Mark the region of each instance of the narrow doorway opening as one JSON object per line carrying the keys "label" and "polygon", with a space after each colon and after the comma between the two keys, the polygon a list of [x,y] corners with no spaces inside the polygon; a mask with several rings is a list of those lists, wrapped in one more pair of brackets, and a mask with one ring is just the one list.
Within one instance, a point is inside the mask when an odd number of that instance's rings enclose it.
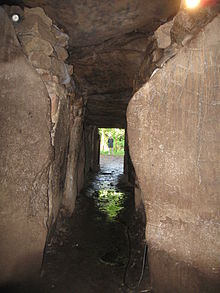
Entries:
{"label": "narrow doorway opening", "polygon": [[125,144],[125,129],[115,128],[99,128],[100,144],[100,157],[99,159],[101,171],[102,170],[106,172],[108,171],[110,172],[117,171],[118,174],[123,173],[124,166]]}
{"label": "narrow doorway opening", "polygon": [[100,154],[103,155],[123,156],[124,156],[125,138],[125,129],[115,128],[99,128],[100,142]]}
{"label": "narrow doorway opening", "polygon": [[117,128],[99,128],[100,142],[100,171],[98,175],[99,186],[97,190],[97,195],[99,210],[106,214],[107,218],[114,221],[119,216],[121,212],[124,208],[125,202],[125,192],[120,188],[119,184],[122,180],[123,174],[124,158],[125,136],[125,130]]}
{"label": "narrow doorway opening", "polygon": [[[77,197],[75,209],[72,217],[61,224],[62,238],[58,236],[58,244],[48,246],[45,254],[44,271],[45,269],[44,281],[46,285],[47,292],[110,292],[139,292],[150,289],[149,275],[146,256],[145,233],[145,224],[135,207],[135,185],[128,181],[128,177],[124,170],[124,158],[128,152],[125,129],[88,127],[86,135],[86,152],[87,164],[95,166],[97,162],[97,157],[100,156],[100,168],[90,170],[87,182]],[[109,148],[108,142],[109,138],[113,139],[112,143]],[[130,164],[125,164],[126,166],[130,171]]]}

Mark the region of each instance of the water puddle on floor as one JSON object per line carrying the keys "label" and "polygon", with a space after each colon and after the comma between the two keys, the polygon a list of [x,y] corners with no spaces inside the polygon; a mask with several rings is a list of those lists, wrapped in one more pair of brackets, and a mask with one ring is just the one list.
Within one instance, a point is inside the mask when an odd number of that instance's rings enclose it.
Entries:
{"label": "water puddle on floor", "polygon": [[125,193],[114,190],[110,190],[102,189],[95,194],[98,194],[98,198],[96,200],[96,204],[100,211],[106,214],[108,219],[109,220],[113,221],[116,219],[120,212],[124,207]]}
{"label": "water puddle on floor", "polygon": [[128,260],[128,245],[126,231],[126,226],[128,207],[128,203],[131,202],[131,190],[127,191],[119,186],[123,178],[123,158],[108,156],[102,156],[101,161],[101,166],[100,170],[90,182],[91,183],[84,194],[90,199],[91,203],[94,207],[94,213],[96,224],[98,225],[98,229],[105,231],[100,241],[105,249],[100,249],[98,260],[103,264],[113,266],[124,266]]}
{"label": "water puddle on floor", "polygon": [[107,293],[128,292],[134,292],[134,290],[129,290],[126,285],[136,286],[141,273],[142,266],[143,244],[144,230],[141,221],[135,218],[135,213],[133,195],[133,187],[128,185],[123,175],[123,157],[103,156],[101,159],[101,167],[99,172],[92,174],[85,187],[77,198],[75,210],[73,216],[68,219],[64,217],[58,222],[56,232],[46,248],[44,264],[44,276],[43,280],[47,293],[90,293],[103,292]]}

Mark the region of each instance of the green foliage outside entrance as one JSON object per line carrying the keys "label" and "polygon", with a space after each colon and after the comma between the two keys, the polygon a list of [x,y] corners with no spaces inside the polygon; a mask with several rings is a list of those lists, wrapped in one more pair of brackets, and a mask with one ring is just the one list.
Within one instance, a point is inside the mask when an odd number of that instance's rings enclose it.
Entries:
{"label": "green foliage outside entrance", "polygon": [[124,145],[125,135],[125,131],[124,129],[112,128],[99,128],[99,132],[101,140],[100,145],[100,153],[103,154],[107,155],[109,154],[108,141],[109,138],[112,137],[114,141],[113,146],[113,155],[124,155]]}

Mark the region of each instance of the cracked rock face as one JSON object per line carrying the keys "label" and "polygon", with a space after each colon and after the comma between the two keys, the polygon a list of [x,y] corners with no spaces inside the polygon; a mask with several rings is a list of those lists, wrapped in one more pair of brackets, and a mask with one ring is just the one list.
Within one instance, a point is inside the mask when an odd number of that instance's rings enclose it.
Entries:
{"label": "cracked rock face", "polygon": [[49,132],[50,126],[49,100],[47,91],[39,75],[27,60],[22,51],[11,22],[4,10],[0,6],[0,33],[1,37],[0,50],[0,80],[1,88],[0,101],[1,105],[0,114],[0,158],[1,162],[0,167],[0,213],[1,217],[0,230],[0,257],[1,261],[0,270],[0,283],[10,280],[13,276],[15,281],[39,272],[47,233],[46,223],[48,218],[48,199],[47,195],[48,187],[48,175],[51,156],[51,141]]}
{"label": "cracked rock face", "polygon": [[134,96],[130,102],[127,113],[129,146],[132,159],[143,195],[147,218],[146,236],[149,247],[149,260],[152,284],[155,292],[218,292],[220,288],[220,247],[219,210],[220,202],[219,157],[220,113],[219,103],[220,97],[219,91],[220,37],[219,31],[220,23],[220,18],[218,15],[192,40],[161,68],[154,75]]}
{"label": "cracked rock face", "polygon": [[[72,84],[69,70],[71,66],[64,62],[67,56],[66,47],[68,43],[68,36],[55,27],[41,8],[25,8],[23,12],[19,7],[13,7],[5,6],[5,10],[0,7],[0,35],[2,41],[0,45],[0,77],[1,125],[0,146],[1,150],[0,183],[0,233],[1,237],[0,246],[0,282],[15,281],[30,278],[38,274],[41,266],[45,242],[50,230],[55,222],[61,206],[72,211],[78,190],[76,185],[83,184],[84,173],[81,172],[80,183],[75,175],[80,167],[78,163],[81,150],[83,114],[83,100],[76,97]],[[22,21],[12,24],[12,19],[7,17],[12,13],[23,13]],[[67,196],[69,200],[65,206]]]}
{"label": "cracked rock face", "polygon": [[101,1],[95,0],[84,1],[80,0],[65,0],[61,1],[57,0],[48,0],[44,1],[40,0],[24,0],[22,1],[6,1],[9,2],[19,2],[30,7],[41,7],[45,10],[46,14],[58,24],[66,30],[70,37],[70,46],[77,47],[93,46],[102,43],[107,40],[128,33],[138,30],[145,32],[151,32],[155,24],[166,21],[169,17],[175,13],[179,6],[180,1],[166,0],[161,1],[157,0],[153,1],[149,0],[141,0],[137,1],[129,0],[117,0],[112,1],[104,0]]}
{"label": "cracked rock face", "polygon": [[[28,265],[23,269],[29,272],[29,266],[39,268],[47,232],[46,223],[48,216],[48,166],[45,162],[51,161],[50,153],[51,145],[49,133],[51,119],[56,128],[54,139],[55,161],[52,186],[58,187],[50,193],[58,199],[55,212],[51,212],[49,202],[49,213],[53,215],[51,222],[56,220],[64,189],[65,205],[74,209],[74,203],[70,195],[77,195],[77,188],[83,184],[84,169],[90,169],[90,165],[84,168],[86,147],[92,145],[92,136],[97,130],[92,126],[107,127],[126,127],[125,115],[127,106],[133,91],[137,91],[129,105],[128,114],[128,132],[131,155],[135,166],[147,213],[147,237],[152,281],[155,292],[219,292],[219,257],[220,253],[219,232],[219,138],[219,18],[207,17],[205,10],[195,19],[183,13],[157,30],[154,38],[153,33],[161,23],[165,22],[177,12],[180,1],[156,1],[144,0],[134,1],[124,0],[114,1],[44,0],[6,1],[37,8],[19,10],[24,19],[19,23],[17,33],[24,32],[19,38],[30,63],[24,57],[7,18],[4,14],[0,21],[5,21],[0,28],[3,41],[0,45],[1,75],[1,149],[0,154],[4,163],[1,167],[1,205],[6,207],[3,213],[2,230],[6,240],[2,245],[3,268],[0,275],[3,280],[18,272],[17,265],[22,262]],[[64,90],[65,73],[73,74],[76,85],[73,90],[83,89],[77,98],[73,92]],[[86,121],[88,133],[83,136],[84,100],[85,95],[87,99]],[[22,261],[25,256],[33,252],[37,259]],[[51,111],[48,110],[48,93],[51,100]],[[62,33],[53,23],[63,28]],[[71,126],[69,119],[70,110],[72,115]],[[23,239],[28,243],[28,247],[23,245]],[[68,181],[64,181],[66,169]],[[17,230],[24,231],[21,237]],[[15,242],[17,247],[11,254]],[[3,256],[10,255],[10,261]],[[66,48],[69,38],[68,54]],[[59,107],[59,100],[64,102]],[[8,197],[13,204],[8,204]],[[47,15],[42,12],[43,7]],[[11,227],[8,234],[7,227]]]}
{"label": "cracked rock face", "polygon": [[[31,7],[42,7],[50,18],[69,35],[69,51],[70,55],[69,62],[74,65],[74,78],[83,88],[83,94],[88,97],[87,118],[87,124],[108,127],[125,127],[125,113],[128,101],[132,94],[133,82],[141,64],[148,53],[147,48],[149,45],[149,35],[162,23],[176,14],[180,4],[180,0],[165,0],[161,1],[157,0],[140,0],[136,1],[130,0],[119,0],[115,1],[101,0],[103,1],[93,0],[86,1],[78,0],[48,0],[44,1],[38,0],[24,0],[22,1],[11,1],[11,3],[19,3]],[[100,101],[100,105],[96,108],[96,101]],[[103,108],[104,101],[108,101]],[[47,63],[45,60],[45,67]]]}

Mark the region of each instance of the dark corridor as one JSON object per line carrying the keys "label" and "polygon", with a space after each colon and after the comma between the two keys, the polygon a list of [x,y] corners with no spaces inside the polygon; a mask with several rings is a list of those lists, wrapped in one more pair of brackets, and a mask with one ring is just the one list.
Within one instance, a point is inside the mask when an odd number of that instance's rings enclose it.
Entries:
{"label": "dark corridor", "polygon": [[[83,190],[77,200],[75,212],[71,219],[58,219],[57,231],[46,247],[43,275],[43,284],[45,292],[71,292],[78,293],[83,292],[88,293],[103,292],[107,293],[126,292],[146,292],[146,284],[148,284],[148,269],[145,261],[143,269],[143,257],[146,257],[145,253],[144,234],[145,227],[141,215],[135,212],[133,193],[133,188],[125,183],[123,172],[123,156],[101,156],[101,166],[100,171],[95,174],[90,174],[90,178],[87,185]],[[138,281],[140,284],[139,289],[135,291]]]}

